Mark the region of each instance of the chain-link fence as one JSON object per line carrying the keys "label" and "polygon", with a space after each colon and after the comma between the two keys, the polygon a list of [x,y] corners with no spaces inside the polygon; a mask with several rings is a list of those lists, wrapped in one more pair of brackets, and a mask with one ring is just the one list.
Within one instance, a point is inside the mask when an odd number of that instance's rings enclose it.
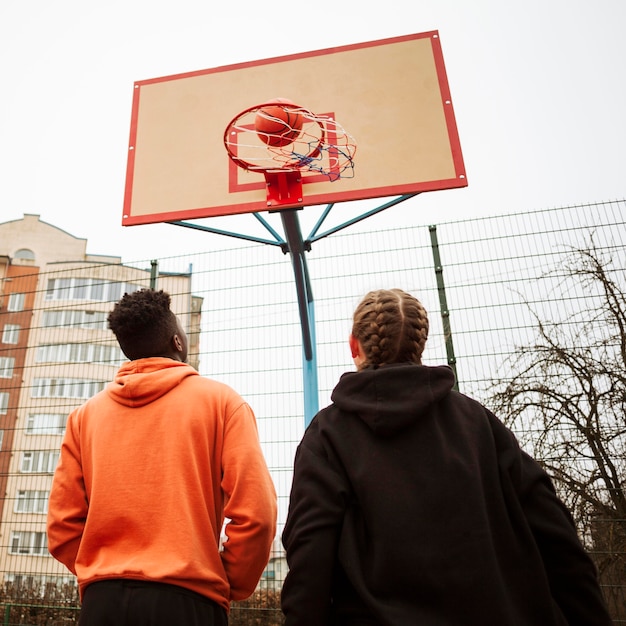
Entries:
{"label": "chain-link fence", "polygon": [[[304,431],[302,337],[290,258],[271,247],[251,243],[226,249],[123,264],[64,264],[42,268],[20,267],[5,284],[0,320],[0,417],[3,439],[0,455],[0,478],[3,482],[0,563],[4,584],[0,605],[6,624],[74,623],[75,616],[58,598],[58,589],[74,581],[46,552],[45,531],[46,500],[68,412],[108,381],[122,358],[104,321],[111,304],[124,289],[153,285],[172,293],[176,309],[191,331],[193,359],[201,374],[230,384],[248,401],[257,415],[261,441],[279,495],[279,534],[286,517],[294,451]],[[416,295],[430,312],[431,330],[424,357],[425,364],[449,363],[456,371],[460,391],[488,404],[494,383],[506,381],[513,374],[510,356],[536,338],[538,319],[566,325],[574,313],[594,308],[597,295],[581,286],[562,293],[564,263],[574,251],[592,247],[602,255],[623,295],[626,291],[626,202],[611,202],[479,219],[368,231],[366,221],[357,229],[320,240],[306,253],[313,297],[320,406],[325,406],[341,373],[353,368],[347,343],[352,310],[369,289],[400,287]],[[235,606],[230,620],[235,624],[280,624],[279,591],[287,569],[278,536],[269,564],[253,599]],[[616,542],[609,553],[593,555],[611,562],[611,575],[603,581],[618,623],[626,623],[626,545]],[[65,612],[44,622],[30,616],[32,604],[57,606]],[[624,486],[626,479],[624,456],[610,459]],[[626,420],[621,397],[622,431],[616,435],[626,456]],[[622,516],[612,528],[624,538],[626,520]]]}

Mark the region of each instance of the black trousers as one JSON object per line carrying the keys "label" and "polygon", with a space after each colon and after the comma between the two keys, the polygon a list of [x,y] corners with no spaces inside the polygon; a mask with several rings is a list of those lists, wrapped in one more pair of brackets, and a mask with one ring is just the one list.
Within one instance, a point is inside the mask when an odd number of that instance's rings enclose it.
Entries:
{"label": "black trousers", "polygon": [[227,626],[228,619],[226,610],[206,597],[181,587],[162,583],[138,581],[126,579],[115,579],[93,583],[87,587],[83,596],[78,626]]}

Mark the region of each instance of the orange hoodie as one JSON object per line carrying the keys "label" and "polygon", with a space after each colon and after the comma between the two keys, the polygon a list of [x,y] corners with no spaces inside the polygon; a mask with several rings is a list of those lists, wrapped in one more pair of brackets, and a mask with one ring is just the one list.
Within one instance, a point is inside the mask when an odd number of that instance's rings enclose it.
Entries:
{"label": "orange hoodie", "polygon": [[[77,576],[81,594],[89,584],[103,579],[123,578],[163,582],[191,589],[229,609],[230,601],[243,599],[253,592],[267,562],[276,527],[276,493],[260,447],[254,413],[231,387],[202,377],[190,366],[168,358],[147,358],[124,363],[109,386],[70,414],[50,495],[47,532],[49,552]],[[220,552],[219,541],[225,518],[226,540]]]}

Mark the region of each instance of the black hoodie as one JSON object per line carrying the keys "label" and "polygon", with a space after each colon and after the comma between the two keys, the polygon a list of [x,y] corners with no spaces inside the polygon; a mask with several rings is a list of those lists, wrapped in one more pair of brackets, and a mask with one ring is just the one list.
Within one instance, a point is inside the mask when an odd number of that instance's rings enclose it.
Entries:
{"label": "black hoodie", "polygon": [[289,567],[281,598],[287,626],[362,625],[406,626],[500,626],[607,625],[612,624],[602,599],[594,566],[579,541],[571,516],[555,494],[552,483],[540,466],[520,449],[514,436],[497,418],[477,402],[452,390],[454,379],[451,369],[403,364],[344,373],[332,394],[333,403],[314,418],[297,450],[289,511],[283,536]]}

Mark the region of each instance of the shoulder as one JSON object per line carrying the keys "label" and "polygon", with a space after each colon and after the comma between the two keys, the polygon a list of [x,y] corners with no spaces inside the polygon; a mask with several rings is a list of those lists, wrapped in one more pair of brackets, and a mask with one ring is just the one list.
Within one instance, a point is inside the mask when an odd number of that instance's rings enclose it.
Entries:
{"label": "shoulder", "polygon": [[477,400],[460,392],[452,390],[443,400],[441,405],[444,411],[463,420],[468,420],[481,423],[491,430],[507,437],[512,437],[513,435],[509,428],[487,407]]}
{"label": "shoulder", "polygon": [[199,375],[189,377],[183,381],[185,393],[193,393],[196,398],[201,402],[205,402],[213,406],[220,406],[225,412],[226,416],[229,416],[240,413],[254,415],[252,409],[244,398],[231,386],[223,382],[210,378]]}
{"label": "shoulder", "polygon": [[181,384],[195,387],[206,390],[222,395],[227,396],[240,397],[237,391],[226,383],[207,377],[201,375],[196,371],[194,370],[195,375],[191,375],[182,380]]}
{"label": "shoulder", "polygon": [[327,458],[334,455],[339,449],[344,447],[345,442],[353,442],[357,436],[354,432],[355,424],[358,429],[360,420],[353,414],[343,411],[333,403],[318,412],[307,427],[298,447],[302,450],[306,450],[315,456]]}
{"label": "shoulder", "polygon": [[490,410],[477,401],[457,393],[461,405],[465,406],[470,413],[482,422],[492,444],[501,470],[507,474],[518,483],[525,481],[530,483],[548,478],[546,472],[536,460],[522,448],[516,435],[505,423]]}
{"label": "shoulder", "polygon": [[341,410],[338,406],[333,403],[319,411],[314,417],[306,429],[304,434],[304,438],[314,438],[318,437],[324,433],[328,433],[341,428],[341,426],[346,424],[346,420],[350,418],[351,414]]}

